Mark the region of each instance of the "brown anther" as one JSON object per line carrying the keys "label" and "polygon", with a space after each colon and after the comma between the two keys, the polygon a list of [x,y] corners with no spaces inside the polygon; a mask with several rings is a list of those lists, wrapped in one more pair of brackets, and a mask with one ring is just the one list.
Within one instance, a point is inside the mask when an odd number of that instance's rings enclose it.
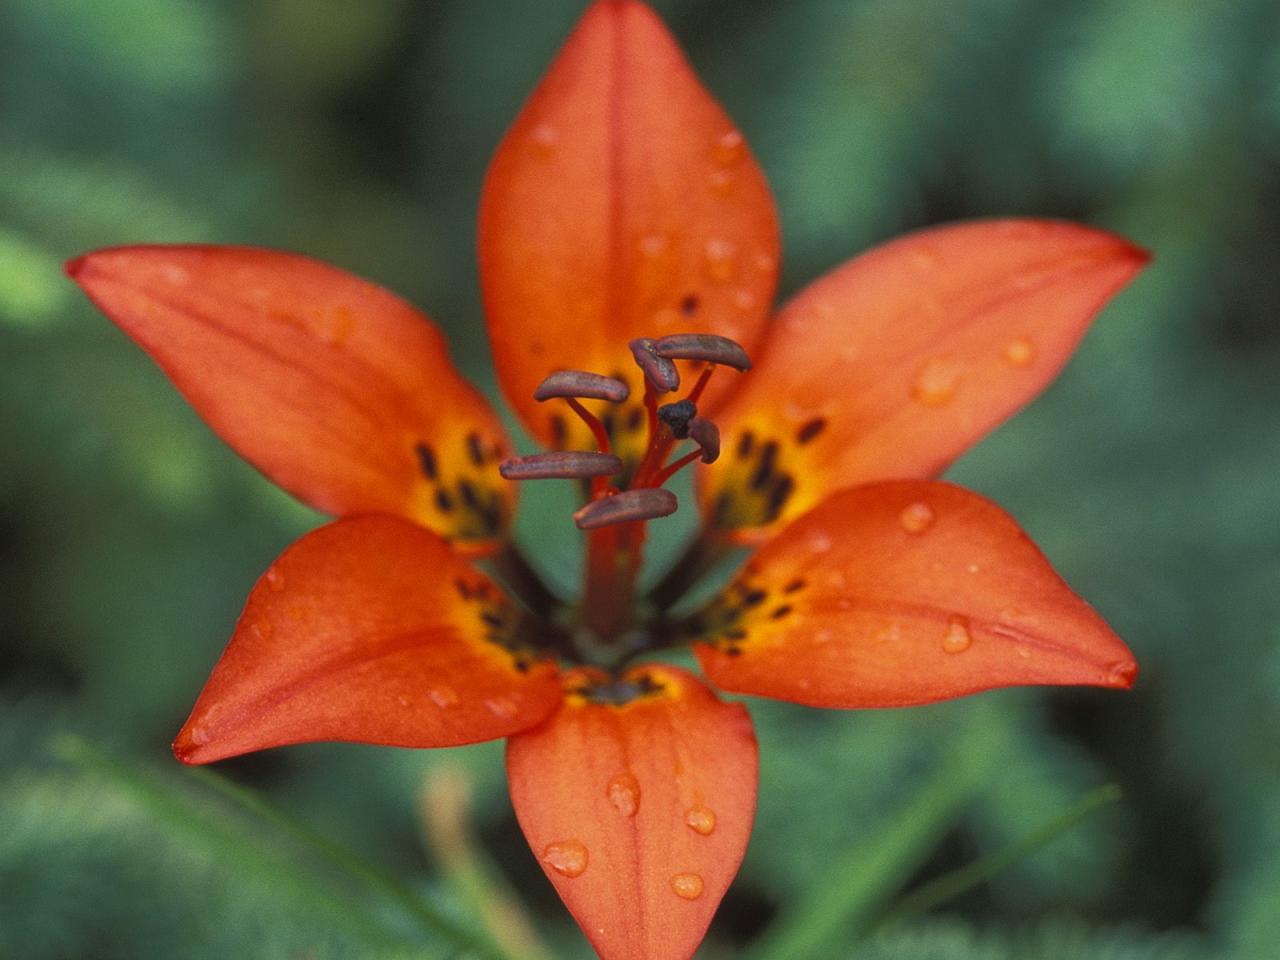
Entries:
{"label": "brown anther", "polygon": [[544,453],[508,459],[498,466],[501,477],[510,480],[548,479],[582,479],[616,475],[624,469],[620,458],[611,454],[588,451],[565,451]]}
{"label": "brown anther", "polygon": [[653,347],[658,356],[674,360],[698,360],[731,367],[741,372],[751,369],[751,362],[744,348],[736,342],[728,338],[712,334],[689,333],[667,335],[655,341]]}
{"label": "brown anther", "polygon": [[561,370],[553,373],[543,380],[534,393],[534,399],[539,402],[557,398],[574,399],[598,399],[616,403],[624,401],[630,396],[629,386],[623,381],[591,372],[575,370]]}
{"label": "brown anther", "polygon": [[671,515],[678,508],[678,501],[675,495],[667,490],[659,488],[640,488],[626,491],[592,501],[573,514],[576,526],[583,530],[592,530],[615,524],[654,519]]}
{"label": "brown anther", "polygon": [[689,429],[691,421],[697,416],[696,405],[691,401],[686,399],[657,407],[657,417],[670,431],[673,436],[678,439],[685,439],[689,437]]}
{"label": "brown anther", "polygon": [[678,370],[671,360],[658,355],[655,349],[655,341],[649,338],[638,338],[630,341],[629,346],[636,363],[641,369],[646,379],[659,394],[673,391],[679,387],[680,381]]}
{"label": "brown anther", "polygon": [[688,435],[702,450],[702,462],[709,464],[714,462],[718,459],[720,452],[720,432],[715,423],[701,416],[694,416],[688,423]]}

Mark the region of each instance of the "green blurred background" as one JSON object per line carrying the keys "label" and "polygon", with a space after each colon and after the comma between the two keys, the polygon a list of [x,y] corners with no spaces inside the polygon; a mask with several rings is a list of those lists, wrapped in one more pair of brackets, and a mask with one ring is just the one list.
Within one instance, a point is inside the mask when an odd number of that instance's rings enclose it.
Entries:
{"label": "green blurred background", "polygon": [[[753,704],[762,747],[761,808],[748,857],[700,957],[779,956],[779,929],[812,932],[808,956],[921,959],[1280,957],[1280,120],[1280,10],[1273,0],[734,0],[662,0],[657,6],[754,146],[779,198],[785,244],[784,295],[864,247],[913,227],[969,216],[1023,213],[1076,219],[1118,230],[1157,253],[1154,265],[1103,314],[1075,361],[1047,394],[962,461],[951,476],[1003,502],[1137,652],[1144,671],[1133,693],[1009,691],[921,710],[839,714]],[[340,746],[297,747],[221,765],[228,781],[199,780],[178,769],[166,748],[227,637],[250,585],[282,546],[317,522],[215,440],[140,352],[89,307],[59,272],[62,259],[96,246],[145,241],[211,241],[281,246],[321,257],[397,289],[438,318],[468,374],[492,392],[477,289],[473,217],[487,155],[583,7],[581,0],[2,0],[0,11],[0,950],[2,958],[426,957],[462,955],[458,946],[389,893],[392,878],[469,930],[478,883],[513,887],[553,957],[589,954],[519,837],[503,787],[499,744],[437,753]],[[871,937],[875,917],[901,893],[1026,837],[1108,782],[1125,795],[960,897]],[[386,883],[335,865],[321,848],[227,793],[232,780],[389,874]],[[461,865],[417,816],[423,784],[439,817],[466,784],[471,843]],[[551,560],[571,544],[557,511],[527,511],[521,532]]]}

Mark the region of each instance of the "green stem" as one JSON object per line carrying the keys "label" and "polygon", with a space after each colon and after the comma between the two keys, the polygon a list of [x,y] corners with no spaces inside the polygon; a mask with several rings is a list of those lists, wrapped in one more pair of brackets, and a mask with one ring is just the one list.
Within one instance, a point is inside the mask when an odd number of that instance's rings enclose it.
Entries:
{"label": "green stem", "polygon": [[[408,940],[385,929],[346,896],[280,857],[270,855],[235,831],[215,823],[207,812],[158,779],[125,763],[76,736],[69,735],[56,740],[53,753],[61,759],[95,773],[119,787],[152,812],[224,853],[230,852],[238,862],[278,881],[283,878],[302,892],[322,902],[326,911],[342,915],[350,924],[387,945],[405,945]],[[307,826],[274,809],[254,793],[210,771],[198,768],[189,770],[191,777],[290,835],[328,863],[398,903],[427,932],[449,939],[455,948],[470,951],[479,956],[501,957],[492,946],[427,906],[403,884],[360,859]]]}
{"label": "green stem", "polygon": [[817,872],[809,889],[783,911],[759,941],[744,956],[750,960],[799,960],[835,956],[852,931],[865,932],[876,914],[931,851],[991,773],[1002,751],[992,738],[1000,736],[996,724],[979,708],[978,714],[970,718],[967,733],[947,752],[931,779],[875,833],[837,857],[831,868]]}
{"label": "green stem", "polygon": [[1121,799],[1121,790],[1112,783],[1099,788],[1087,794],[1071,807],[1036,830],[993,854],[932,880],[906,895],[884,914],[877,925],[877,929],[885,929],[910,917],[927,912],[993,877],[1063,834],[1097,810]]}

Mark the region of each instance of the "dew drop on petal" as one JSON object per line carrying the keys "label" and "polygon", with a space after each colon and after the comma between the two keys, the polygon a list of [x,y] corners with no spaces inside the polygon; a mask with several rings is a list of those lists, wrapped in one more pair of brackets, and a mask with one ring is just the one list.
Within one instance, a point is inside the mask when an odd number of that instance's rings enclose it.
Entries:
{"label": "dew drop on petal", "polygon": [[533,130],[531,136],[535,152],[539,156],[545,159],[550,158],[555,152],[559,138],[558,132],[552,125],[545,123],[540,123]]}
{"label": "dew drop on petal", "polygon": [[485,704],[492,713],[499,718],[506,719],[514,716],[518,709],[517,704],[509,697],[501,696],[485,700]]}
{"label": "dew drop on petal", "polygon": [[439,686],[431,689],[428,693],[429,698],[439,707],[443,709],[456,705],[459,701],[458,695],[451,687],[445,686]]}
{"label": "dew drop on petal", "polygon": [[279,592],[283,590],[285,585],[285,579],[283,573],[274,565],[267,569],[265,576],[265,581],[270,590],[275,592]]}
{"label": "dew drop on petal", "polygon": [[719,137],[716,142],[713,153],[717,163],[726,166],[736,163],[745,156],[746,146],[742,134],[736,130],[730,130]]}
{"label": "dew drop on petal", "polygon": [[569,878],[576,878],[584,873],[588,864],[588,849],[578,840],[564,840],[549,844],[544,848],[541,860],[559,874]]}
{"label": "dew drop on petal", "polygon": [[397,696],[397,701],[400,706],[406,708],[410,706],[412,702],[410,698],[406,695],[402,694]]}
{"label": "dew drop on petal", "polygon": [[211,739],[211,735],[208,729],[204,725],[197,724],[191,728],[190,737],[193,744],[197,746],[202,746],[208,743]]}
{"label": "dew drop on petal", "polygon": [[916,246],[910,253],[910,260],[913,266],[921,272],[931,271],[940,265],[941,259],[937,252],[931,248],[923,246]]}
{"label": "dew drop on petal", "polygon": [[954,364],[935,358],[925,363],[917,375],[912,387],[912,395],[919,402],[928,406],[940,406],[948,402],[955,394],[960,378],[959,370]]}
{"label": "dew drop on petal", "polygon": [[808,549],[815,553],[827,553],[832,549],[834,542],[831,536],[826,531],[818,530],[811,533],[807,540],[807,545]]}
{"label": "dew drop on petal", "polygon": [[699,804],[692,807],[686,812],[685,823],[693,831],[703,836],[709,836],[716,828],[716,814],[706,806]]}
{"label": "dew drop on petal", "polygon": [[752,263],[755,269],[763,273],[767,273],[772,271],[776,268],[777,262],[776,258],[770,254],[762,252],[758,252],[752,259]]}
{"label": "dew drop on petal", "polygon": [[671,886],[676,895],[686,900],[696,900],[702,895],[704,884],[702,877],[694,873],[681,873],[673,876],[671,880]]}
{"label": "dew drop on petal", "polygon": [[319,333],[322,340],[332,346],[340,346],[348,340],[354,329],[356,322],[356,315],[349,307],[338,306],[320,318],[320,326]]}
{"label": "dew drop on petal", "polygon": [[607,796],[613,806],[625,817],[634,817],[638,810],[641,796],[639,781],[631,772],[623,772],[610,779],[607,788]]}
{"label": "dew drop on petal", "polygon": [[1018,367],[1025,367],[1030,365],[1034,359],[1034,346],[1028,338],[1023,337],[1012,340],[1005,345],[1003,351],[1004,358],[1010,365]]}
{"label": "dew drop on petal", "polygon": [[953,618],[949,624],[943,638],[943,651],[950,654],[959,654],[969,649],[972,643],[972,636],[967,626],[961,619]]}
{"label": "dew drop on petal", "polygon": [[262,641],[269,641],[274,633],[274,627],[272,622],[268,619],[262,618],[253,622],[251,629],[256,636]]}
{"label": "dew drop on petal", "polygon": [[641,253],[648,258],[656,258],[662,255],[670,245],[669,238],[664,234],[655,233],[643,236],[639,241],[638,245]]}
{"label": "dew drop on petal", "polygon": [[733,303],[736,308],[744,311],[752,309],[757,302],[755,294],[751,291],[744,288],[740,288],[733,293]]}
{"label": "dew drop on petal", "polygon": [[900,523],[904,530],[913,534],[919,534],[924,532],[933,524],[935,517],[934,511],[928,504],[921,501],[917,501],[910,504],[903,509],[899,516]]}
{"label": "dew drop on petal", "polygon": [[721,195],[726,195],[732,190],[733,184],[733,177],[728,171],[722,170],[715,170],[709,176],[707,182],[714,193]]}
{"label": "dew drop on petal", "polygon": [[1127,688],[1131,686],[1137,677],[1137,665],[1132,661],[1120,661],[1110,665],[1105,679],[1108,685]]}
{"label": "dew drop on petal", "polygon": [[707,241],[704,250],[704,260],[706,273],[709,278],[716,282],[725,282],[732,279],[736,268],[737,260],[737,251],[735,246],[732,242],[721,239],[714,239]]}

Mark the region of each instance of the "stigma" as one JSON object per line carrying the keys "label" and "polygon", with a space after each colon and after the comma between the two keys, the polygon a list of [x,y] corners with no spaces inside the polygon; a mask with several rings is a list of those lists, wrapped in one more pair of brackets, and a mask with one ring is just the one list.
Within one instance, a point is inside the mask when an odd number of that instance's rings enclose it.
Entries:
{"label": "stigma", "polygon": [[[752,365],[745,349],[732,339],[712,334],[684,333],[656,338],[635,338],[627,346],[643,378],[647,432],[642,455],[630,468],[610,448],[612,413],[599,417],[583,404],[584,399],[616,405],[628,400],[632,392],[623,378],[582,370],[556,370],[542,381],[533,394],[538,402],[562,402],[588,428],[595,443],[595,450],[561,450],[508,459],[500,465],[500,474],[508,480],[577,479],[589,490],[587,503],[574,513],[575,524],[585,532],[619,524],[641,523],[673,514],[679,505],[675,495],[663,487],[675,474],[694,461],[713,463],[720,454],[720,431],[714,422],[698,413],[698,403],[709,380],[720,365],[744,374]],[[681,387],[680,362],[701,368],[684,397],[670,399]],[[688,442],[693,446],[688,452],[671,460],[675,448]]]}

